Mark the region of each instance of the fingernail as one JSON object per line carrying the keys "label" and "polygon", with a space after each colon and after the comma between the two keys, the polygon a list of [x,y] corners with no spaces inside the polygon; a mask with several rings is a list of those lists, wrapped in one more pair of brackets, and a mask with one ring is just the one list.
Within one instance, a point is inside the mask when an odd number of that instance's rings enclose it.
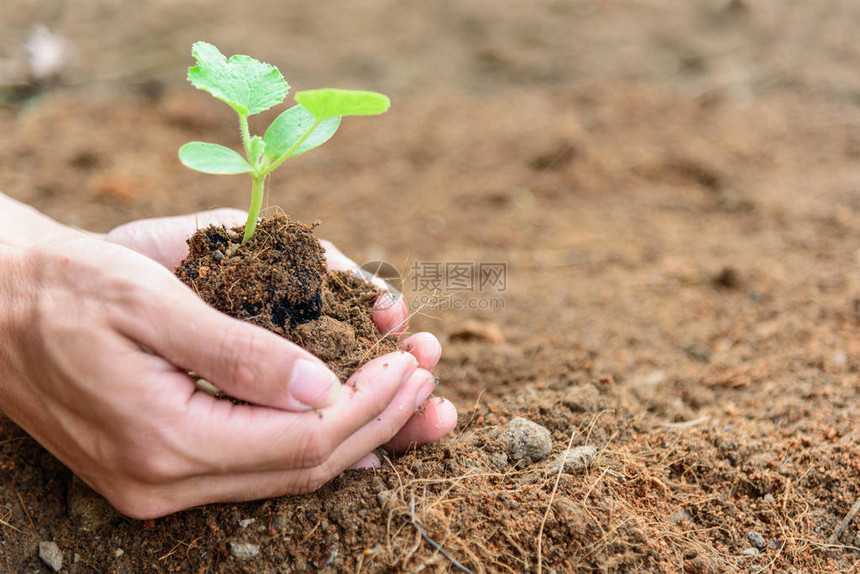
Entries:
{"label": "fingernail", "polygon": [[432,338],[434,349],[434,356],[440,359],[443,351],[441,344],[441,342],[434,336]]}
{"label": "fingernail", "polygon": [[381,462],[378,456],[374,453],[370,453],[352,465],[348,468],[353,470],[358,469],[367,469],[378,468],[381,466]]}
{"label": "fingernail", "polygon": [[432,379],[425,383],[420,389],[416,397],[415,409],[418,409],[430,396],[436,388],[436,383],[437,379]]}
{"label": "fingernail", "polygon": [[381,321],[380,328],[387,334],[392,332],[397,333],[404,331],[409,319],[408,312],[406,305],[401,304],[402,298],[393,296],[391,293],[386,292],[379,296],[374,304],[373,311],[375,315],[375,320]]}
{"label": "fingernail", "polygon": [[380,358],[383,362],[385,368],[391,366],[402,369],[402,381],[404,382],[412,375],[414,371],[419,365],[418,359],[415,356],[408,352],[400,350],[402,351],[395,351],[384,358]]}
{"label": "fingernail", "polygon": [[333,403],[339,392],[341,385],[337,377],[321,362],[305,359],[298,359],[294,365],[288,393],[298,402],[310,408],[318,408],[327,406]]}
{"label": "fingernail", "polygon": [[452,430],[458,424],[458,417],[456,407],[449,401],[443,398],[439,398],[437,404],[435,405],[437,418],[436,426],[439,430],[443,430],[446,434]]}

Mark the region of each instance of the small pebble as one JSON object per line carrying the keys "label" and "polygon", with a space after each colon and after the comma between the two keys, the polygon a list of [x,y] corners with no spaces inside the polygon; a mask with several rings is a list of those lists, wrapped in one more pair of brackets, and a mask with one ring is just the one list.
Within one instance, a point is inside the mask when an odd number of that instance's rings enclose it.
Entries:
{"label": "small pebble", "polygon": [[118,558],[124,555],[124,550],[121,548],[117,548],[114,553],[114,555],[117,559]]}
{"label": "small pebble", "polygon": [[48,566],[56,572],[61,570],[63,563],[63,555],[57,544],[51,541],[41,541],[38,548],[39,554],[39,558]]}
{"label": "small pebble", "polygon": [[500,437],[500,441],[505,446],[509,459],[516,462],[525,459],[536,461],[544,459],[552,451],[552,443],[550,431],[543,426],[521,417],[515,417],[508,425]]}
{"label": "small pebble", "polygon": [[590,466],[598,453],[596,447],[590,445],[582,446],[573,447],[566,452],[561,454],[558,459],[554,469],[557,473],[559,466],[563,465],[563,471],[572,474],[584,470]]}
{"label": "small pebble", "polygon": [[571,387],[562,400],[563,404],[573,412],[587,412],[599,410],[600,403],[601,399],[599,390],[592,384],[586,384],[579,386]]}
{"label": "small pebble", "polygon": [[742,551],[742,555],[747,556],[755,556],[759,554],[761,552],[756,548],[752,547],[748,547]]}
{"label": "small pebble", "polygon": [[396,505],[397,499],[397,493],[393,490],[382,490],[377,493],[377,500],[380,506],[384,510],[390,510]]}
{"label": "small pebble", "polygon": [[283,532],[287,527],[289,523],[289,519],[285,513],[281,512],[276,515],[274,519],[272,524],[275,529],[279,532]]}
{"label": "small pebble", "polygon": [[240,527],[244,529],[256,522],[256,519],[252,518],[246,518],[248,519],[244,519],[239,522]]}
{"label": "small pebble", "polygon": [[750,545],[760,550],[766,548],[767,544],[766,540],[762,535],[755,531],[751,531],[745,536]]}
{"label": "small pebble", "polygon": [[230,541],[230,547],[231,553],[237,560],[250,560],[258,556],[260,549],[260,545],[246,542],[236,542]]}
{"label": "small pebble", "polygon": [[493,466],[499,469],[502,469],[508,466],[508,461],[507,456],[503,453],[499,452],[495,452],[490,455],[490,461]]}

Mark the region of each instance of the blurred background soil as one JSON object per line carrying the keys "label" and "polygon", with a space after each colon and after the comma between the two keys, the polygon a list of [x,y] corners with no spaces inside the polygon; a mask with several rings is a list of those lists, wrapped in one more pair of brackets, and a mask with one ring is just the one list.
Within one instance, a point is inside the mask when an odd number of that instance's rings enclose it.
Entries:
{"label": "blurred background soil", "polygon": [[[101,232],[129,220],[227,206],[247,208],[247,181],[192,173],[177,162],[176,149],[193,138],[234,145],[237,132],[229,108],[184,83],[192,42],[200,39],[277,64],[296,90],[330,86],[380,90],[392,95],[393,107],[382,119],[346,121],[336,139],[274,175],[267,204],[309,223],[358,261],[385,260],[401,269],[415,329],[435,332],[444,341],[439,393],[452,398],[463,414],[453,437],[370,471],[348,472],[315,494],[245,504],[207,506],[155,521],[137,522],[116,515],[10,421],[0,418],[0,571],[49,572],[38,543],[54,541],[69,572],[525,571],[856,572],[860,558],[860,518],[849,515],[860,494],[858,226],[860,222],[860,4],[847,0],[688,0],[356,2],[115,0],[4,0],[0,6],[0,190],[70,224]],[[426,279],[432,263],[505,263],[505,284],[433,292]],[[553,453],[529,465],[508,460],[502,432],[519,415],[548,428]],[[66,58],[54,77],[35,81],[26,49],[42,25],[41,54],[62,39]],[[586,464],[558,473],[557,459],[570,444],[594,447]]]}

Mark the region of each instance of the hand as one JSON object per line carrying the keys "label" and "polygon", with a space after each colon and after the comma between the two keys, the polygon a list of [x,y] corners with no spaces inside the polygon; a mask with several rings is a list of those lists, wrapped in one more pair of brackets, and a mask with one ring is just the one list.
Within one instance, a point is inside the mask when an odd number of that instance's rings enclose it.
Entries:
{"label": "hand", "polygon": [[[186,239],[198,229],[211,225],[244,226],[247,213],[234,209],[218,209],[187,215],[134,221],[114,229],[106,235],[106,239],[137,251],[156,261],[172,271],[188,253]],[[419,410],[403,427],[391,441],[384,445],[386,449],[396,453],[402,452],[411,446],[419,446],[436,441],[450,432],[457,423],[456,410],[451,403],[443,399],[433,399],[425,402]],[[441,355],[441,345],[431,333],[421,332],[408,337],[401,336],[400,347],[414,355],[418,359],[420,367],[429,371],[435,367]],[[404,334],[408,327],[408,309],[401,297],[393,305],[389,302],[379,302],[373,312],[373,320],[382,333]],[[325,248],[328,268],[335,270],[358,270],[359,266],[328,241],[320,240]],[[371,451],[355,467],[379,466],[379,459]]]}
{"label": "hand", "polygon": [[[438,358],[438,350],[425,335],[418,340],[412,353],[394,353],[369,362],[342,388],[319,360],[280,337],[212,310],[155,261],[99,239],[73,237],[23,248],[0,247],[0,297],[6,303],[0,313],[0,406],[19,424],[126,515],[146,519],[207,502],[245,500],[313,490],[349,466],[375,464],[369,452],[382,443],[395,449],[436,439],[452,428],[457,416],[449,402],[430,401],[423,416],[412,415],[435,387],[429,370]],[[185,372],[193,370],[230,394],[255,404],[238,406],[200,393]]]}

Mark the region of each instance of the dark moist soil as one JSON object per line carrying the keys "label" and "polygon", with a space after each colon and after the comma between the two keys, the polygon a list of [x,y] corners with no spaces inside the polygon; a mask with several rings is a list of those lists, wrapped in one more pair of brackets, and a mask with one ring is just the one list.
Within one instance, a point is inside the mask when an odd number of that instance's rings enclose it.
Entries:
{"label": "dark moist soil", "polygon": [[258,325],[279,334],[303,347],[326,362],[344,383],[364,362],[398,349],[396,338],[383,336],[372,321],[372,306],[382,291],[350,272],[327,269],[324,249],[314,235],[314,227],[294,221],[284,214],[279,213],[260,221],[254,235],[246,244],[242,244],[244,227],[229,229],[213,226],[199,230],[188,239],[189,253],[174,273],[211,305],[229,315]]}

